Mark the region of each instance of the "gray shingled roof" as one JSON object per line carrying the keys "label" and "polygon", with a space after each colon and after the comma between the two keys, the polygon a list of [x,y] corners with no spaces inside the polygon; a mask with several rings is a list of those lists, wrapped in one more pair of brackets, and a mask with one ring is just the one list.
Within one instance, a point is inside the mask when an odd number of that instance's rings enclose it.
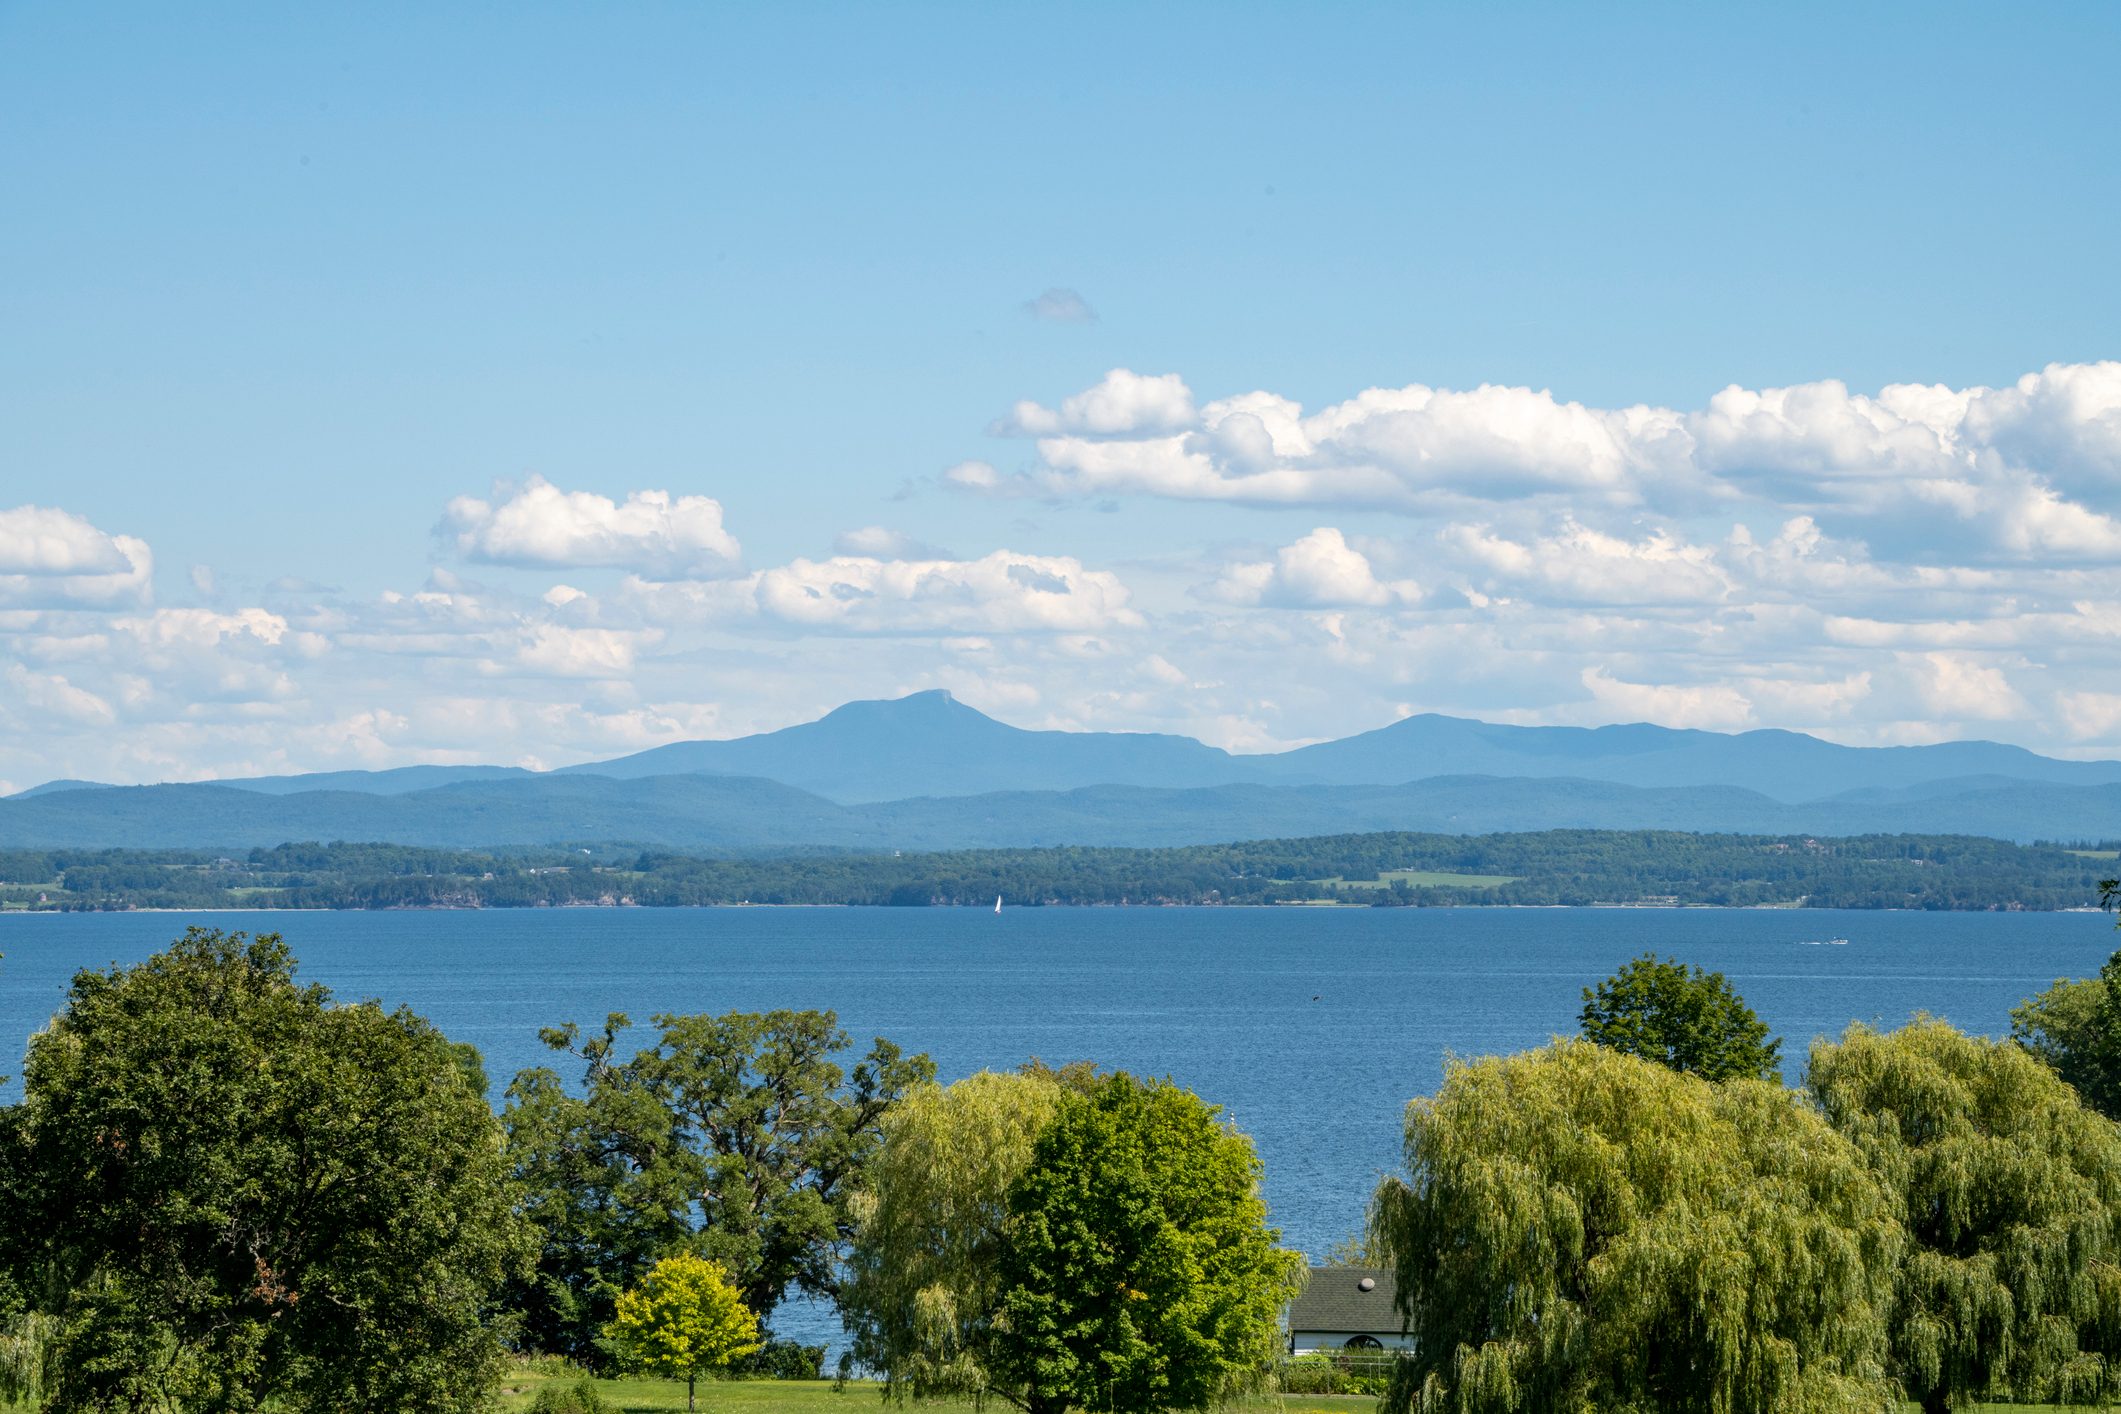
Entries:
{"label": "gray shingled roof", "polygon": [[[1394,1308],[1394,1280],[1388,1269],[1334,1266],[1310,1268],[1309,1283],[1289,1308],[1289,1331],[1306,1331],[1395,1334],[1401,1330],[1401,1318]],[[1364,1281],[1372,1283],[1364,1290]]]}

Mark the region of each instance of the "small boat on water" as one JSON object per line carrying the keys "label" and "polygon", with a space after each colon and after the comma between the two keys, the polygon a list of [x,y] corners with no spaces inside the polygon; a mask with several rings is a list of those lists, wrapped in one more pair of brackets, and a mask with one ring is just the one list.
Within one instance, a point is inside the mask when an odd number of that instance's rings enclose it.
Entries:
{"label": "small boat on water", "polygon": [[994,910],[998,915],[1002,910],[1002,896],[998,894],[995,904]]}
{"label": "small boat on water", "polygon": [[1849,941],[1845,936],[1826,939],[1813,939],[1799,940],[1801,944],[1815,946],[1843,946],[1848,945]]}

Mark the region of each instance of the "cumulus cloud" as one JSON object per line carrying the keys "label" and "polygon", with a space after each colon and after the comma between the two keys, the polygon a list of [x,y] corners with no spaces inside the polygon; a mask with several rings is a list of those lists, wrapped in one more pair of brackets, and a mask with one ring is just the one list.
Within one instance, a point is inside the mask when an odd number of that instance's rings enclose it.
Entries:
{"label": "cumulus cloud", "polygon": [[152,601],[153,558],[147,543],[131,536],[106,534],[84,518],[60,509],[27,505],[0,511],[0,608],[138,608]]}
{"label": "cumulus cloud", "polygon": [[498,487],[492,500],[461,496],[449,502],[438,530],[465,559],[519,568],[622,568],[650,579],[671,579],[720,573],[735,567],[742,553],[737,541],[724,529],[722,505],[707,496],[673,496],[662,490],[633,491],[622,503],[591,492],[565,492],[539,476],[518,487]]}
{"label": "cumulus cloud", "polygon": [[1177,374],[1146,376],[1122,368],[1111,370],[1101,382],[1064,400],[1057,410],[1029,401],[1020,401],[996,427],[1006,434],[1038,436],[1060,432],[1101,436],[1135,436],[1175,431],[1189,426],[1196,419],[1190,390]]}
{"label": "cumulus cloud", "polygon": [[799,560],[760,573],[754,590],[760,614],[791,625],[845,632],[968,632],[983,633],[1079,631],[1141,624],[1141,616],[1128,606],[1128,590],[1111,572],[1088,570],[1074,558],[1020,554],[1003,550],[975,560],[897,560],[844,556],[821,561]]}
{"label": "cumulus cloud", "polygon": [[1595,666],[1583,669],[1579,679],[1599,705],[1618,721],[1648,721],[1673,727],[1715,730],[1741,730],[1753,725],[1753,704],[1735,686],[1725,683],[1689,684],[1648,684],[1625,681],[1613,677],[1603,667]]}
{"label": "cumulus cloud", "polygon": [[1041,321],[1061,323],[1084,323],[1095,322],[1098,316],[1081,294],[1072,289],[1063,287],[1050,287],[1035,298],[1025,303],[1023,309],[1030,316]]}
{"label": "cumulus cloud", "polygon": [[[1682,514],[1752,503],[1866,533],[1874,552],[1901,559],[1957,539],[1969,553],[2003,560],[2041,556],[2094,560],[2121,557],[2121,523],[2085,500],[2121,484],[2121,362],[2051,366],[2002,389],[1899,384],[1865,395],[1834,379],[1761,390],[1729,386],[1695,410],[1644,405],[1600,409],[1534,388],[1493,385],[1457,390],[1420,385],[1369,389],[1310,414],[1288,397],[1261,390],[1196,405],[1179,375],[1146,376],[1122,368],[1055,408],[1026,400],[989,430],[1034,439],[1039,461],[1032,478],[1046,494],[1100,497],[1123,493],[1268,506],[1303,505],[1439,514],[1474,503],[1537,503]],[[1007,490],[1003,477],[958,480],[967,489]]]}
{"label": "cumulus cloud", "polygon": [[1408,580],[1386,582],[1378,577],[1369,558],[1349,544],[1340,530],[1323,526],[1279,549],[1271,560],[1232,564],[1212,588],[1210,596],[1232,604],[1258,604],[1276,607],[1323,608],[1412,604],[1421,598],[1420,586]]}
{"label": "cumulus cloud", "polygon": [[1483,525],[1462,524],[1449,527],[1440,538],[1470,568],[1483,591],[1492,594],[1529,594],[1542,602],[1597,605],[1706,604],[1724,600],[1732,586],[1712,547],[1690,544],[1659,528],[1638,541],[1611,535],[1569,520],[1553,533],[1523,542],[1495,534]]}

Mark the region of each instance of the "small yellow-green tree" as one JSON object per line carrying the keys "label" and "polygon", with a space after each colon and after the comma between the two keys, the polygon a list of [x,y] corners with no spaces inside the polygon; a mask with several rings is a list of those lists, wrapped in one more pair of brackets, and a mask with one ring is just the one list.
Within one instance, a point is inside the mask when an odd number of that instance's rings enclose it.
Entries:
{"label": "small yellow-green tree", "polygon": [[686,1380],[689,1410],[696,1409],[696,1380],[701,1374],[712,1374],[733,1360],[761,1348],[758,1322],[721,1266],[693,1254],[680,1254],[657,1261],[637,1287],[620,1294],[608,1331],[622,1367],[659,1377]]}

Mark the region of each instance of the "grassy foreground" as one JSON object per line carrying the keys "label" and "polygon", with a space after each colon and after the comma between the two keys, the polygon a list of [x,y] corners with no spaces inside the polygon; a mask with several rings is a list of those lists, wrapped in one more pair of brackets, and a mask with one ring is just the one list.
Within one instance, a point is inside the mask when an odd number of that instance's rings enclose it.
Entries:
{"label": "grassy foreground", "polygon": [[[703,1381],[699,1387],[700,1414],[740,1411],[744,1414],[851,1414],[880,1407],[880,1385],[858,1380],[837,1391],[830,1381],[757,1381]],[[627,1414],[685,1410],[685,1389],[682,1383],[650,1380],[597,1380],[597,1388],[606,1400]],[[1378,1402],[1369,1398],[1304,1395],[1254,1397],[1232,1407],[1257,1414],[1370,1414]],[[526,1411],[537,1388],[546,1383],[573,1384],[575,1377],[552,1377],[524,1374],[506,1380],[498,1407],[502,1411]],[[954,1402],[907,1406],[924,1414],[974,1414],[972,1404]],[[1999,1405],[1976,1406],[1988,1411],[2054,1410],[2055,1406]],[[1005,1405],[991,1404],[985,1414],[1008,1409]]]}
{"label": "grassy foreground", "polygon": [[[840,1391],[829,1381],[702,1381],[698,1401],[701,1414],[741,1411],[746,1414],[865,1414],[881,1407],[880,1385],[864,1381],[853,1381]],[[685,1410],[685,1387],[681,1382],[646,1380],[597,1380],[597,1390],[608,1401],[624,1412]],[[1377,1407],[1374,1399],[1294,1395],[1261,1397],[1245,1401],[1234,1408],[1268,1414],[1368,1414]],[[574,1384],[576,1378],[521,1375],[507,1379],[498,1408],[504,1411],[526,1411],[537,1388],[546,1383]],[[972,1404],[952,1402],[909,1406],[928,1414],[973,1414]],[[1008,1407],[990,1404],[986,1414]]]}

